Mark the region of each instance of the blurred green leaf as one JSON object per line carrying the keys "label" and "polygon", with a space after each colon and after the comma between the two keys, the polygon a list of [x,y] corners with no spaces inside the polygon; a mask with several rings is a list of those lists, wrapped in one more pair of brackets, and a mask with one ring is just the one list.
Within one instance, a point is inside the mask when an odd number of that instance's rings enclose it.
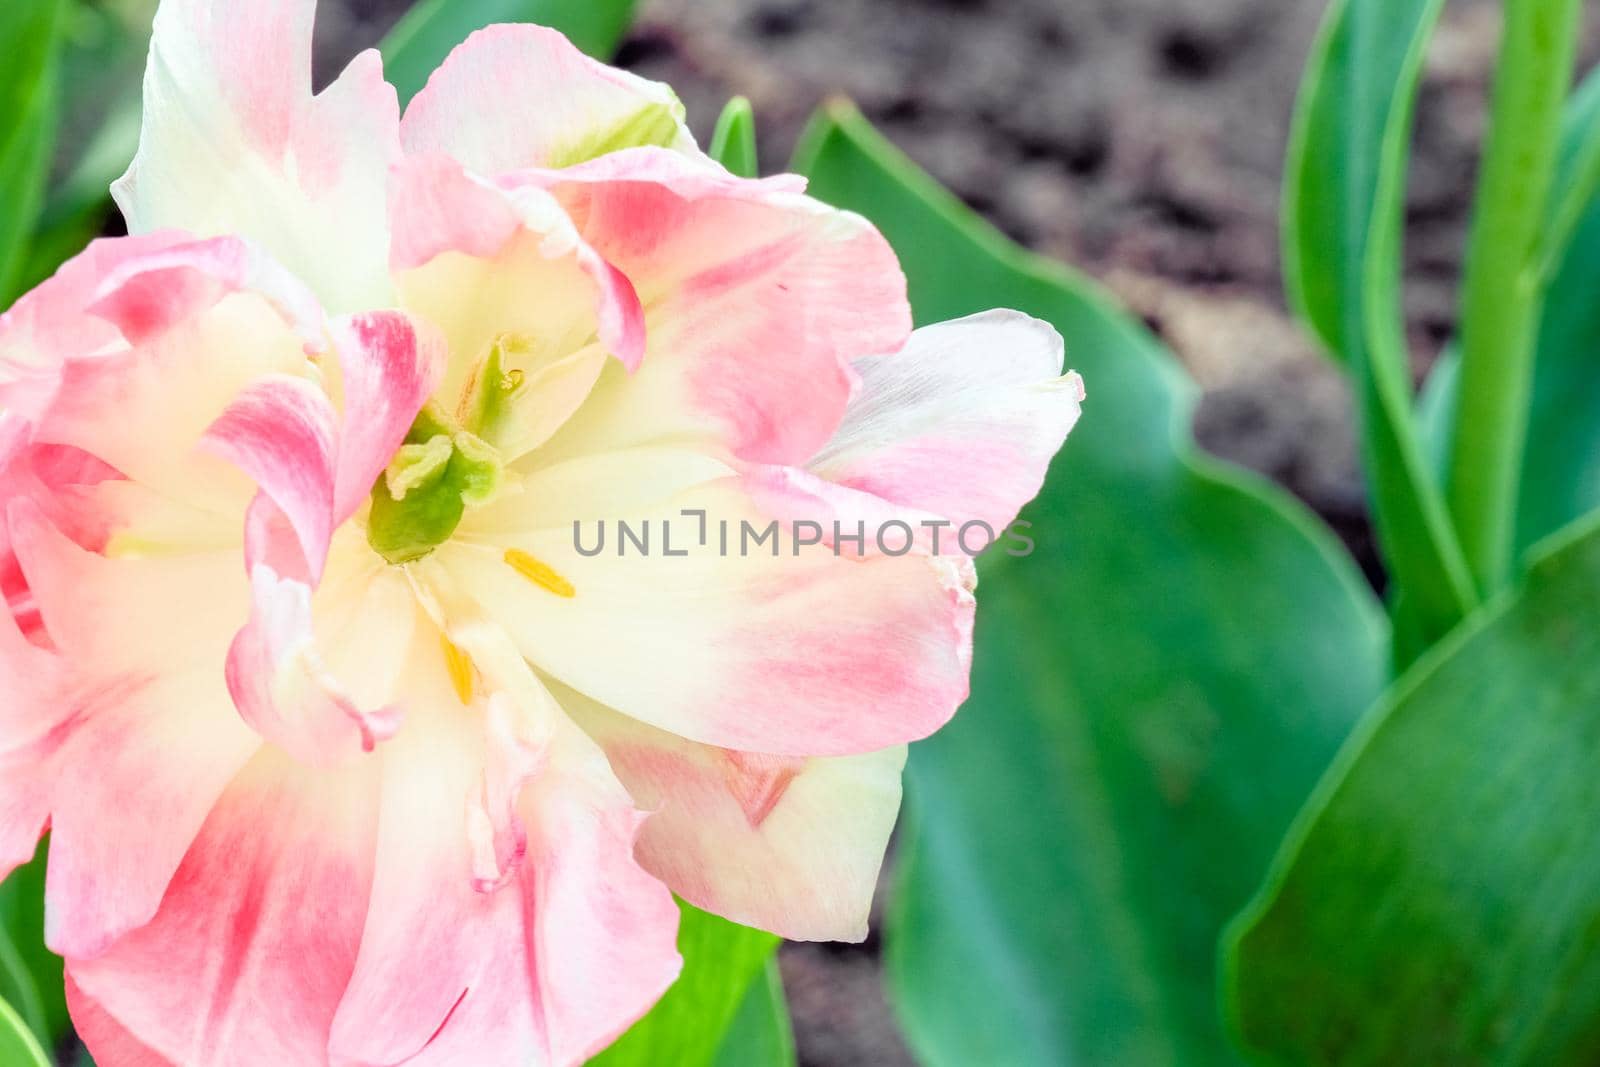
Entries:
{"label": "blurred green leaf", "polygon": [[1577,1066],[1600,1062],[1600,859],[1592,835],[1600,816],[1600,779],[1594,768],[1600,737],[1600,521],[1591,519],[1544,547],[1521,592],[1498,602],[1416,665],[1365,721],[1291,832],[1259,899],[1237,924],[1225,962],[1232,1014],[1248,1042],[1284,1064]]}
{"label": "blurred green leaf", "polygon": [[1197,1065],[1234,1062],[1215,1012],[1215,944],[1222,926],[1252,895],[1282,833],[1356,719],[1385,683],[1387,630],[1378,604],[1326,530],[1281,491],[1197,454],[1187,432],[1196,390],[1154,340],[1086,279],[1017,248],[920,173],[846,106],[836,105],[815,120],[795,163],[819,198],[862,213],[884,230],[901,257],[919,323],[1006,305],[1052,321],[1088,388],[1084,412],[1041,497],[1024,513],[1038,547],[1033,557],[983,561],[972,698],[948,728],[912,748],[901,861],[886,934],[891,991],[913,1049],[927,1067],[1069,1064]]}
{"label": "blurred green leaf", "polygon": [[8,1067],[50,1067],[50,1062],[44,1051],[17,1013],[4,999],[0,999],[0,1063]]}
{"label": "blurred green leaf", "polygon": [[[1547,248],[1549,283],[1538,333],[1532,400],[1517,514],[1517,547],[1521,553],[1600,506],[1600,302],[1593,297],[1600,285],[1600,198],[1595,169],[1600,158],[1600,73],[1590,74],[1570,103],[1566,119],[1562,160],[1557,176],[1558,206],[1554,209]],[[1436,364],[1423,397],[1423,425],[1438,468],[1442,469],[1445,436],[1454,416],[1460,355],[1452,349]]]}
{"label": "blurred green leaf", "polygon": [[154,0],[109,0],[95,4],[72,0],[64,17],[59,135],[50,187],[17,282],[17,291],[26,291],[45,279],[101,232],[113,211],[109,185],[126,170],[137,148],[141,113],[141,84],[155,6]]}
{"label": "blurred green leaf", "polygon": [[776,956],[769,959],[763,973],[752,983],[724,1037],[714,1061],[714,1067],[794,1067],[796,1060],[794,1037]]}
{"label": "blurred green leaf", "polygon": [[0,998],[6,999],[16,1008],[43,1043],[53,1046],[67,1031],[70,1025],[65,998],[62,960],[44,946],[44,891],[47,848],[42,841],[34,860],[13,872],[0,886]]}
{"label": "blurred green leaf", "polygon": [[425,85],[428,78],[452,50],[476,30],[495,23],[530,22],[557,28],[589,55],[609,60],[631,23],[637,0],[421,0],[402,18],[379,46],[384,58],[387,79],[398,88],[403,104]]}
{"label": "blurred green leaf", "polygon": [[754,113],[750,101],[741,95],[729,101],[719,117],[708,154],[731,172],[741,177],[752,178],[758,175],[757,145]]}
{"label": "blurred green leaf", "polygon": [[[680,902],[682,916],[677,946],[685,961],[683,974],[652,1011],[601,1054],[589,1061],[590,1067],[659,1067],[662,1063],[680,1067],[710,1067],[751,986],[756,982],[780,940],[774,935],[735,924]],[[769,1067],[765,1063],[750,1061],[747,1067]]]}
{"label": "blurred green leaf", "polygon": [[1438,485],[1427,462],[1412,409],[1411,382],[1401,299],[1400,254],[1410,133],[1421,66],[1444,0],[1336,0],[1327,16],[1302,85],[1287,164],[1283,225],[1286,284],[1299,312],[1354,375],[1361,412],[1363,454],[1372,489],[1374,517],[1387,562],[1405,597],[1418,632],[1430,643],[1447,631],[1476,604],[1476,591]]}
{"label": "blurred green leaf", "polygon": [[55,133],[60,25],[64,0],[11,0],[0,7],[0,53],[6,60],[0,71],[0,307],[8,306],[18,293],[17,283],[32,228],[43,203]]}

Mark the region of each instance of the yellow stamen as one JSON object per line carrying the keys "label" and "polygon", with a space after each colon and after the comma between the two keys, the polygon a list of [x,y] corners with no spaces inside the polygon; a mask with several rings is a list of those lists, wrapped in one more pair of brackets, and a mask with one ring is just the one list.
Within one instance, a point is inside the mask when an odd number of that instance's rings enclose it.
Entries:
{"label": "yellow stamen", "polygon": [[470,705],[474,695],[474,665],[469,655],[460,648],[446,636],[441,635],[441,641],[448,672],[455,691],[463,705]]}
{"label": "yellow stamen", "polygon": [[517,549],[508,549],[504,556],[505,562],[520,574],[547,591],[557,596],[565,598],[574,598],[576,592],[574,586],[565,578],[548,565],[529,554]]}

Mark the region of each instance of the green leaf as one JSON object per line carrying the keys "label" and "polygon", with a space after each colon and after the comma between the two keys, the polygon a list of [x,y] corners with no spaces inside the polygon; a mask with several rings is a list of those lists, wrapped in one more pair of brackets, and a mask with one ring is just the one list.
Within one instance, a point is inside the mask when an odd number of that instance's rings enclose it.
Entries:
{"label": "green leaf", "polygon": [[[1558,202],[1553,211],[1546,250],[1550,278],[1538,333],[1528,441],[1524,452],[1517,517],[1516,543],[1520,554],[1600,506],[1600,359],[1600,303],[1592,298],[1600,281],[1600,173],[1600,71],[1589,76],[1569,104],[1565,124],[1562,162],[1557,176]],[[1442,471],[1447,429],[1454,419],[1460,354],[1452,349],[1436,365],[1425,390],[1422,410],[1425,435]]]}
{"label": "green leaf", "polygon": [[608,60],[631,24],[636,0],[421,0],[402,18],[379,46],[384,59],[387,79],[397,87],[403,104],[425,85],[428,78],[453,49],[475,31],[487,25],[512,22],[533,22],[558,29],[589,55]]}
{"label": "green leaf", "polygon": [[1224,962],[1234,1023],[1249,1043],[1283,1064],[1580,1066],[1600,1060],[1600,856],[1592,830],[1600,818],[1600,780],[1593,767],[1600,742],[1600,623],[1600,521],[1589,520],[1544,548],[1519,593],[1498,602],[1417,664],[1363,723],[1291,833],[1258,900],[1237,924]]}
{"label": "green leaf", "polygon": [[1361,409],[1363,453],[1372,486],[1374,516],[1386,559],[1420,632],[1430,641],[1442,635],[1476,605],[1477,593],[1438,485],[1424,455],[1414,417],[1401,300],[1400,255],[1409,139],[1422,61],[1444,0],[1336,0],[1327,16],[1302,87],[1287,166],[1284,208],[1286,283],[1297,308],[1330,350],[1349,364]]}
{"label": "green leaf", "polygon": [[4,999],[0,999],[0,1063],[10,1067],[50,1067],[50,1062],[44,1051],[15,1011]]}
{"label": "green leaf", "polygon": [[141,112],[141,78],[146,64],[155,0],[120,0],[114,3],[88,3],[72,0],[64,17],[59,137],[53,178],[15,288],[24,292],[45,279],[101,232],[114,209],[109,194],[109,185],[126,170],[138,146]]}
{"label": "green leaf", "polygon": [[17,283],[25,257],[29,235],[42,205],[55,133],[59,32],[63,0],[13,0],[0,6],[0,54],[6,57],[0,72],[0,308],[9,305],[18,293]]}
{"label": "green leaf", "polygon": [[769,959],[763,974],[752,983],[724,1037],[714,1061],[714,1067],[794,1067],[797,1059],[793,1033],[777,959]]}
{"label": "green leaf", "polygon": [[44,946],[44,895],[46,846],[42,841],[34,860],[13,872],[0,886],[0,998],[10,1002],[45,1044],[54,1045],[67,1031],[70,1025],[65,999],[62,961]]}
{"label": "green leaf", "polygon": [[731,172],[741,177],[752,178],[759,174],[754,113],[750,100],[740,96],[730,100],[719,117],[708,154]]}
{"label": "green leaf", "polygon": [[1215,941],[1224,923],[1250,898],[1283,831],[1360,713],[1382,689],[1388,632],[1379,605],[1327,531],[1281,491],[1198,455],[1187,432],[1196,390],[1158,343],[1082,276],[1018,249],[916,170],[851,110],[836,106],[814,120],[795,165],[822,199],[862,213],[885,231],[909,275],[912,304],[921,323],[1006,305],[1052,321],[1088,388],[1084,412],[1040,499],[1025,512],[1038,548],[1033,557],[983,561],[972,698],[950,726],[911,750],[901,866],[885,932],[892,996],[913,1049],[927,1067],[1069,1064],[1199,1065],[1234,1061],[1215,1013]]}
{"label": "green leaf", "polygon": [[[779,940],[774,935],[735,924],[680,902],[682,915],[678,945],[685,962],[683,974],[652,1011],[601,1054],[589,1061],[591,1067],[659,1067],[662,1063],[682,1067],[710,1067],[751,986],[756,983]],[[751,1062],[748,1067],[765,1067],[764,1063]]]}

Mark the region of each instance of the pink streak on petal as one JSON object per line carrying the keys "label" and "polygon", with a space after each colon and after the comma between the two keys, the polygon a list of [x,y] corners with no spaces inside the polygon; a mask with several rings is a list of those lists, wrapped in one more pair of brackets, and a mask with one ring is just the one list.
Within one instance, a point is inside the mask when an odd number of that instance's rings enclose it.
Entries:
{"label": "pink streak on petal", "polygon": [[238,466],[258,483],[262,496],[272,502],[294,530],[304,557],[306,571],[314,580],[320,578],[335,521],[335,473],[338,428],[335,414],[325,394],[309,380],[276,374],[251,385],[236,398],[206,434],[201,446]]}
{"label": "pink streak on petal", "polygon": [[432,330],[420,335],[418,325],[403,313],[390,311],[353,316],[334,323],[332,331],[340,359],[343,400],[342,426],[333,500],[334,524],[343,522],[361,508],[376,480],[380,477],[403,442],[414,420],[443,375],[446,354],[442,340]]}
{"label": "pink streak on petal", "polygon": [[126,262],[136,260],[191,240],[187,235],[170,231],[132,238],[98,239],[81,253],[66,263],[53,277],[19,299],[10,310],[0,316],[0,406],[11,416],[37,422],[55,399],[64,365],[70,360],[91,358],[97,353],[118,348],[123,340],[117,328],[101,319],[83,314],[109,272]]}
{"label": "pink streak on petal", "polygon": [[152,921],[122,939],[96,960],[73,960],[73,979],[140,1042],[173,1061],[188,1065],[326,1065],[331,1023],[351,975],[369,902],[380,778],[378,760],[329,774],[311,771],[268,749],[238,775],[209,815]]}
{"label": "pink streak on petal", "polygon": [[299,280],[255,245],[235,237],[218,238],[166,247],[150,253],[131,257],[104,273],[86,310],[116,325],[129,342],[139,346],[207,309],[232,292],[252,292],[267,298],[304,340],[309,351],[323,347],[323,313],[315,296]]}
{"label": "pink streak on petal", "polygon": [[[0,792],[0,880],[31,858],[48,820],[50,783],[39,756],[50,747],[50,736],[63,719],[61,666],[54,655],[30,643],[10,611],[0,609],[0,675],[7,679],[6,688],[0,692],[0,780],[6,784]],[[0,531],[9,524],[0,523]]]}
{"label": "pink streak on petal", "polygon": [[828,208],[794,191],[791,183],[736,179],[702,162],[660,149],[636,149],[589,164],[556,171],[530,171],[505,179],[549,189],[563,203],[595,252],[628,278],[646,305],[647,350],[636,388],[621,391],[593,411],[591,449],[625,447],[717,428],[728,450],[751,462],[804,463],[834,435],[858,383],[851,360],[900,348],[911,328],[904,277],[885,239],[860,217]]}
{"label": "pink streak on petal", "polygon": [[[47,943],[60,954],[79,958],[97,955],[124,933],[150,920],[180,860],[225,784],[260,745],[260,738],[230,713],[228,694],[211,665],[220,662],[238,598],[227,582],[233,570],[226,559],[114,561],[79,548],[54,528],[25,500],[10,505],[10,532],[25,576],[40,601],[46,627],[58,646],[62,676],[54,722],[29,745],[21,764],[49,786],[52,836],[47,878]],[[139,833],[107,831],[128,817],[137,820]]]}

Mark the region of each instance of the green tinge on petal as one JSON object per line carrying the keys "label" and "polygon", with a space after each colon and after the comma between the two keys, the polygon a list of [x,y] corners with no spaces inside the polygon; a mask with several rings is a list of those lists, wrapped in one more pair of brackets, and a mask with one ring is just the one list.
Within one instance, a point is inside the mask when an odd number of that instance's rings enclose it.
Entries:
{"label": "green tinge on petal", "polygon": [[502,337],[491,346],[489,353],[473,377],[464,406],[463,424],[466,429],[486,439],[493,439],[504,421],[510,415],[514,401],[524,388],[524,373],[519,369],[505,370],[505,356],[522,353],[527,344],[516,337]]}
{"label": "green tinge on petal", "polygon": [[686,115],[685,108],[675,95],[670,95],[668,100],[648,104],[611,126],[589,132],[579,140],[552,154],[547,165],[554,168],[568,167],[628,148],[645,147],[670,147],[677,141]]}
{"label": "green tinge on petal", "polygon": [[[498,453],[481,439],[463,430],[452,435],[434,434],[423,442],[404,445],[383,477],[374,485],[367,533],[370,546],[390,563],[399,564],[422,558],[453,535],[468,505],[487,502],[500,488],[503,468]],[[425,421],[420,418],[412,436],[417,436]]]}

